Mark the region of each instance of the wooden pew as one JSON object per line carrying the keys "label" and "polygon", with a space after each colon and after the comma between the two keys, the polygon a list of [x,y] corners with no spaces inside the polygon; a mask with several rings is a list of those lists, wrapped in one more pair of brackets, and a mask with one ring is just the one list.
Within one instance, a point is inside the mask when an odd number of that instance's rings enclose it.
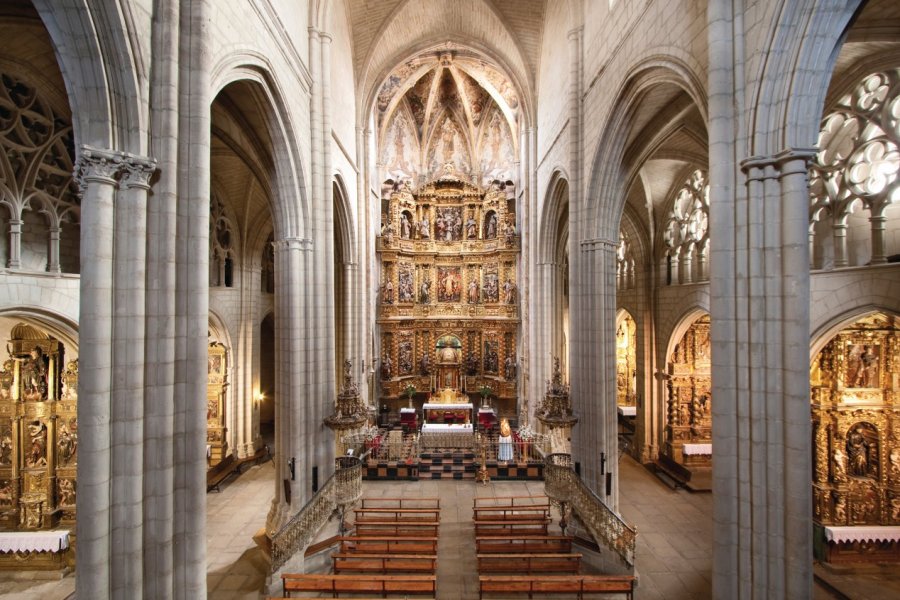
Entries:
{"label": "wooden pew", "polygon": [[359,508],[354,510],[357,523],[373,521],[421,522],[436,522],[440,521],[440,508]]}
{"label": "wooden pew", "polygon": [[629,600],[633,598],[634,576],[604,575],[573,575],[557,576],[549,575],[537,576],[515,575],[505,576],[501,575],[481,576],[479,578],[479,587],[480,599],[486,594],[500,594],[504,596],[527,594],[529,598],[536,596],[541,598],[554,594],[563,594],[576,595],[580,599],[586,595],[624,593]]}
{"label": "wooden pew", "polygon": [[499,496],[495,497],[487,496],[473,498],[473,508],[487,508],[500,506],[513,507],[521,507],[525,508],[549,506],[549,499],[544,496]]}
{"label": "wooden pew", "polygon": [[476,550],[477,554],[500,553],[512,554],[531,553],[570,553],[572,549],[573,537],[569,536],[528,536],[512,537],[505,535],[501,536],[482,536],[476,537]]}
{"label": "wooden pew", "polygon": [[517,554],[487,553],[489,554],[477,554],[478,570],[479,574],[498,573],[560,573],[579,574],[581,565],[582,553],[539,553]]}
{"label": "wooden pew", "polygon": [[436,575],[385,575],[367,574],[361,575],[339,574],[283,574],[282,578],[283,582],[283,596],[290,597],[290,592],[308,592],[331,593],[334,598],[342,593],[349,594],[360,594],[436,595]]}
{"label": "wooden pew", "polygon": [[385,554],[389,553],[408,554],[436,554],[438,537],[412,537],[406,536],[370,537],[346,536],[339,539],[341,553],[349,553],[353,552]]}
{"label": "wooden pew", "polygon": [[233,454],[229,454],[219,463],[207,471],[207,493],[213,489],[220,492],[220,484],[233,474],[239,467]]}
{"label": "wooden pew", "polygon": [[531,519],[527,520],[523,519],[515,521],[496,520],[492,521],[475,521],[475,537],[492,535],[497,536],[502,535],[511,536],[519,536],[548,535],[548,528],[550,523],[550,519]]}
{"label": "wooden pew", "polygon": [[476,522],[483,521],[500,521],[502,520],[509,521],[543,519],[550,517],[550,505],[532,507],[518,506],[474,507],[474,519]]}
{"label": "wooden pew", "polygon": [[362,498],[360,507],[364,509],[373,508],[413,508],[436,509],[440,509],[440,498],[433,497],[421,498],[407,498]]}
{"label": "wooden pew", "polygon": [[332,554],[333,566],[333,572],[337,574],[344,572],[363,572],[387,574],[392,573],[416,573],[435,574],[437,554],[381,554],[352,552],[350,553],[338,553]]}
{"label": "wooden pew", "polygon": [[358,522],[354,525],[356,537],[375,536],[381,537],[390,536],[427,537],[437,537],[438,534],[439,522],[407,522],[385,521],[367,521],[363,523]]}

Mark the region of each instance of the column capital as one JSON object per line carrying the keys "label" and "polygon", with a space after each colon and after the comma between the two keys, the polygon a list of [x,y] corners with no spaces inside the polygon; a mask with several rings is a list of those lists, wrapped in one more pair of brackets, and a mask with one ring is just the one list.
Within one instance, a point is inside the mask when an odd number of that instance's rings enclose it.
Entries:
{"label": "column capital", "polygon": [[817,148],[797,148],[791,147],[774,154],[766,156],[758,155],[751,156],[740,162],[740,169],[752,179],[780,178],[787,175],[807,172],[810,160],[819,152]]}
{"label": "column capital", "polygon": [[619,246],[617,241],[601,238],[593,238],[595,239],[584,240],[579,243],[583,251],[610,250],[614,250]]}
{"label": "column capital", "polygon": [[116,177],[122,167],[123,153],[112,150],[95,148],[87,145],[82,145],[75,167],[74,177],[79,189],[79,195],[83,195],[85,189],[90,182],[104,183],[110,185],[116,185]]}
{"label": "column capital", "polygon": [[290,237],[274,241],[273,246],[276,252],[293,250],[308,251],[312,250],[313,246],[312,240],[307,238]]}
{"label": "column capital", "polygon": [[149,180],[157,170],[157,164],[155,159],[130,155],[123,156],[121,175],[121,185],[127,189],[133,188],[150,189]]}
{"label": "column capital", "polygon": [[567,32],[567,38],[571,41],[578,41],[583,36],[584,28],[583,26],[579,26],[571,29]]}

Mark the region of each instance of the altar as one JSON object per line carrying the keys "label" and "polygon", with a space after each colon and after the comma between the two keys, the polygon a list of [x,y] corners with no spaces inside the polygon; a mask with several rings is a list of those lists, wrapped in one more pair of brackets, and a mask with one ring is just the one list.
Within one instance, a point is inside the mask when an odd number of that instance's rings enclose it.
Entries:
{"label": "altar", "polygon": [[[420,445],[424,448],[470,448],[474,440],[474,428],[472,420],[473,405],[466,401],[456,401],[452,402],[428,402],[423,404],[423,410],[424,420],[419,437]],[[455,400],[468,398],[452,390],[441,390],[441,398],[451,397]]]}

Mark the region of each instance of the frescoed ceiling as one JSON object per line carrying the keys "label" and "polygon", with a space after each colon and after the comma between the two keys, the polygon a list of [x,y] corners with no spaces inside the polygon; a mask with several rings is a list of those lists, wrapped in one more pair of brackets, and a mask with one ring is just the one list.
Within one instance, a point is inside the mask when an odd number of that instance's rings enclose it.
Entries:
{"label": "frescoed ceiling", "polygon": [[380,87],[375,105],[375,118],[378,129],[379,159],[385,180],[409,181],[414,187],[432,178],[450,162],[456,172],[483,186],[494,180],[514,180],[518,152],[517,141],[520,100],[508,77],[482,57],[452,45],[444,44],[440,47],[423,52],[394,69]]}

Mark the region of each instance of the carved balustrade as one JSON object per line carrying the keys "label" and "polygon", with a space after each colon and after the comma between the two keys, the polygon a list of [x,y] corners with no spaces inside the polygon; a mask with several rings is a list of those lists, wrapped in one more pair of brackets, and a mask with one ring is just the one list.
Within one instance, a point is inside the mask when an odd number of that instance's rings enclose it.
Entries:
{"label": "carved balustrade", "polygon": [[360,458],[344,456],[336,458],[336,468],[317,494],[288,522],[272,537],[272,556],[271,573],[275,573],[293,556],[305,548],[334,512],[354,503],[362,496],[362,472]]}
{"label": "carved balustrade", "polygon": [[622,518],[608,507],[581,479],[574,471],[571,455],[558,453],[546,456],[544,470],[545,492],[550,499],[561,505],[566,505],[572,510],[573,514],[598,543],[603,544],[616,553],[630,566],[634,565],[636,530],[624,522]]}

